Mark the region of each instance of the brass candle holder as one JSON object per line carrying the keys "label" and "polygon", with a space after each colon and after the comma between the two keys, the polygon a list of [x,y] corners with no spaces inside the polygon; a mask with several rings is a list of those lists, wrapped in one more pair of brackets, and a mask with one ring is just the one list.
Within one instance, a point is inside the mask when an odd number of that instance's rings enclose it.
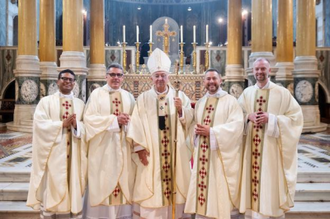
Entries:
{"label": "brass candle holder", "polygon": [[149,42],[149,48],[150,48],[148,52],[148,56],[150,56],[153,50],[152,51],[153,42]]}
{"label": "brass candle holder", "polygon": [[206,48],[205,55],[205,72],[209,67],[209,49],[210,43],[208,42],[205,43]]}
{"label": "brass candle holder", "polygon": [[192,43],[193,47],[193,74],[197,74],[197,56],[196,47],[198,43],[196,42],[194,42]]}
{"label": "brass candle holder", "polygon": [[180,45],[180,72],[179,70],[180,74],[184,74],[183,68],[184,66],[184,54],[183,47],[185,43],[183,42],[181,42]]}
{"label": "brass candle holder", "polygon": [[127,67],[127,61],[126,63],[127,57],[126,47],[127,43],[126,42],[122,42],[123,52],[123,65],[124,73],[127,73],[126,69]]}
{"label": "brass candle holder", "polygon": [[136,42],[135,45],[136,43],[136,74],[140,74],[139,66],[140,58],[140,51],[139,50],[140,42]]}

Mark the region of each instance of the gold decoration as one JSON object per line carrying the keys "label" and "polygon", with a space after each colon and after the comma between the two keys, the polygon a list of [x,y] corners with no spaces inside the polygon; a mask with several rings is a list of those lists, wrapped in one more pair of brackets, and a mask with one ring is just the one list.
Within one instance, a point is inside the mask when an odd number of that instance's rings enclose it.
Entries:
{"label": "gold decoration", "polygon": [[164,31],[157,31],[156,34],[158,37],[163,37],[163,49],[164,53],[169,54],[169,38],[175,36],[176,36],[176,32],[174,31],[169,31],[169,26],[170,28],[169,24],[166,23],[162,26],[164,27]]}

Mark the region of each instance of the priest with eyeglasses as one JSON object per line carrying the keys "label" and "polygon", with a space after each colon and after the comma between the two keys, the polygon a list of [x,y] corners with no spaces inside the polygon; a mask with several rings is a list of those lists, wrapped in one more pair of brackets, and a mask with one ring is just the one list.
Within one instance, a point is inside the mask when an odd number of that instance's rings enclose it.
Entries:
{"label": "priest with eyeglasses", "polygon": [[89,143],[88,160],[88,183],[89,185],[87,194],[85,198],[84,217],[88,219],[97,218],[132,218],[132,207],[131,209],[132,194],[135,172],[135,167],[131,159],[132,146],[126,139],[126,135],[130,120],[130,116],[133,110],[135,102],[133,95],[121,88],[124,78],[122,66],[116,63],[109,66],[105,76],[107,83],[102,87],[95,89],[92,93],[87,103],[84,118],[86,129],[86,139]]}

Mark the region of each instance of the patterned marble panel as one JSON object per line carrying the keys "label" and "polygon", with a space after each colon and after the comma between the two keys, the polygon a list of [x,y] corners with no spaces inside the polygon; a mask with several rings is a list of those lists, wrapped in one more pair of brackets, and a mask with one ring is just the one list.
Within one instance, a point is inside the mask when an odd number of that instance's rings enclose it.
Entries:
{"label": "patterned marble panel", "polygon": [[15,49],[10,49],[6,48],[4,49],[0,49],[0,93],[0,98],[2,95],[3,89],[5,89],[8,84],[13,80],[14,80],[14,75],[13,71],[16,67],[16,62],[15,62],[17,54],[17,50]]}
{"label": "patterned marble panel", "polygon": [[320,73],[320,81],[323,85],[323,88],[328,89],[328,93],[330,93],[330,50],[328,49],[329,50],[318,49],[316,52],[316,56],[318,60],[318,67],[321,72]]}
{"label": "patterned marble panel", "polygon": [[210,67],[213,68],[217,69],[223,76],[225,75],[226,59],[226,50],[211,50],[210,53]]}
{"label": "patterned marble panel", "polygon": [[30,144],[31,144],[32,140],[32,136],[33,135],[24,133],[16,132],[11,132],[9,131],[5,133],[0,133],[0,159],[1,159],[16,153],[19,152],[18,148],[20,148],[25,145]]}

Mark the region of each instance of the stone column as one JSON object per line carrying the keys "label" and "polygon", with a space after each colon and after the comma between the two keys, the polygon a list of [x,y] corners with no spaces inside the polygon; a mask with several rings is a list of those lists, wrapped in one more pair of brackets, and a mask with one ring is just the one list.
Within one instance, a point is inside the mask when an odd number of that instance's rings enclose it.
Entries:
{"label": "stone column", "polygon": [[277,46],[276,50],[277,62],[275,67],[279,69],[276,74],[276,82],[281,84],[288,89],[289,89],[293,96],[293,79],[292,72],[294,68],[293,61],[293,0],[278,0],[278,11],[277,34]]}
{"label": "stone column", "polygon": [[[249,68],[247,71],[249,82],[250,85],[255,83],[255,79],[253,75],[252,68],[253,63],[257,58],[262,57],[268,59],[272,68],[273,67],[275,64],[275,58],[272,51],[272,0],[252,0],[252,44],[251,46],[252,52],[249,58]],[[272,80],[276,79],[275,78],[275,74],[276,70],[277,69],[271,68],[272,72],[270,75]]]}
{"label": "stone column", "polygon": [[60,64],[59,71],[66,69],[71,69],[76,75],[76,81],[75,86],[73,90],[74,96],[78,97],[84,101],[86,101],[86,78],[87,72],[86,63],[86,59],[83,48],[83,12],[82,14],[83,6],[83,0],[63,0],[63,51],[60,58]]}
{"label": "stone column", "polygon": [[14,71],[15,76],[16,100],[14,115],[14,122],[9,124],[8,125],[8,129],[12,130],[32,132],[32,125],[33,115],[40,96],[39,93],[39,84],[41,71],[40,70],[37,46],[37,4],[36,0],[19,0],[18,17],[18,56],[16,60],[16,68]]}
{"label": "stone column", "polygon": [[225,82],[225,89],[232,95],[238,98],[243,91],[244,87],[244,71],[242,65],[242,18],[241,12],[242,0],[229,0],[228,3],[228,34],[227,57],[226,73]]}
{"label": "stone column", "polygon": [[90,29],[91,33],[90,54],[90,62],[87,87],[88,87],[88,92],[87,90],[88,96],[92,91],[92,90],[96,88],[105,84],[105,76],[106,72],[105,61],[105,56],[104,25],[104,0],[92,0],[91,3],[91,18],[90,23],[91,21]]}
{"label": "stone column", "polygon": [[302,108],[304,116],[304,132],[317,132],[326,130],[327,126],[326,124],[320,123],[320,114],[318,106],[318,80],[320,72],[318,69],[317,60],[315,55],[316,53],[315,24],[316,26],[315,17],[315,0],[297,0],[297,26],[296,57],[294,61],[295,70],[293,71],[295,88],[294,93],[295,97]]}
{"label": "stone column", "polygon": [[40,20],[39,35],[40,33],[39,40],[39,48],[40,68],[42,72],[40,79],[40,94],[41,98],[45,96],[50,95],[56,92],[58,88],[56,83],[58,74],[56,61],[57,57],[56,51],[56,47],[55,16],[55,0],[40,0]]}

